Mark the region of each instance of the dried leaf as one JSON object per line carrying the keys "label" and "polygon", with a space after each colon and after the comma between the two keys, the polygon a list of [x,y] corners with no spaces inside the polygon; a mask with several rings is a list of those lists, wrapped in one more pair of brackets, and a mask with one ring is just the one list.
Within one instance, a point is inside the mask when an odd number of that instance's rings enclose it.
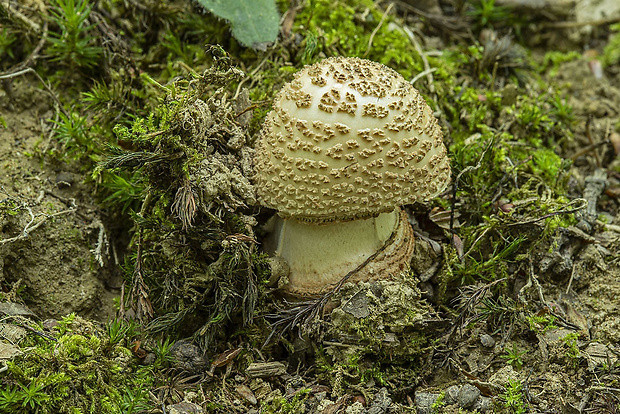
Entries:
{"label": "dried leaf", "polygon": [[9,302],[0,303],[0,314],[8,316],[17,316],[32,317],[36,317],[36,314],[27,307],[23,305],[17,303]]}
{"label": "dried leaf", "polygon": [[[438,226],[443,229],[449,230],[451,221],[451,210],[444,210],[439,207],[434,207],[429,214],[429,219],[433,222]],[[460,227],[460,224],[457,218],[461,215],[456,211],[454,215],[453,227],[456,228]]]}
{"label": "dried leaf", "polygon": [[9,343],[3,342],[5,341],[0,341],[0,360],[9,360],[21,354],[22,352],[19,348]]}
{"label": "dried leaf", "polygon": [[218,355],[212,363],[209,372],[212,375],[215,369],[215,368],[227,365],[232,362],[233,359],[241,352],[242,348],[238,348],[233,350],[231,349],[224,352]]}

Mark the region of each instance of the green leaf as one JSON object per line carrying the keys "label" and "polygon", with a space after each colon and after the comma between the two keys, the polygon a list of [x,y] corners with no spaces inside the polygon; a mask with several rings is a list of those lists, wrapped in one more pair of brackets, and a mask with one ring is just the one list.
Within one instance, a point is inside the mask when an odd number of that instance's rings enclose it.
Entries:
{"label": "green leaf", "polygon": [[256,49],[265,50],[268,43],[275,42],[279,31],[279,21],[280,17],[276,7],[275,0],[196,0],[209,11],[219,17],[228,20],[231,25],[233,35],[242,45]]}

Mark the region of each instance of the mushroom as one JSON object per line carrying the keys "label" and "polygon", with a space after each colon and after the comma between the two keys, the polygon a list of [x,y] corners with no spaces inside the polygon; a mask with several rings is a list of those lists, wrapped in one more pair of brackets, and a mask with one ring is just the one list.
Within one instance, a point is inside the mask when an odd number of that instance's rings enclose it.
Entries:
{"label": "mushroom", "polygon": [[450,169],[440,127],[430,108],[418,91],[398,73],[382,64],[359,58],[333,57],[304,68],[277,95],[259,136],[254,161],[254,179],[261,204],[276,210],[278,215],[268,242],[271,252],[285,260],[289,267],[289,281],[285,288],[288,293],[299,296],[315,295],[332,288],[346,275],[353,272],[349,280],[356,281],[387,278],[406,269],[413,252],[413,232],[406,215],[400,206],[435,197],[444,190],[450,180]]}

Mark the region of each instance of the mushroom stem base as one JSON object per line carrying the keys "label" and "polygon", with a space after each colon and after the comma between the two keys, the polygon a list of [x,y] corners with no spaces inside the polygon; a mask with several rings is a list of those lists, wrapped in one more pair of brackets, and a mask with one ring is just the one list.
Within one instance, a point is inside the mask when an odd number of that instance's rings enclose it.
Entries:
{"label": "mushroom stem base", "polygon": [[414,243],[413,232],[405,213],[398,207],[392,212],[382,214],[374,218],[343,222],[313,224],[290,219],[278,218],[267,245],[271,245],[271,253],[284,259],[290,267],[289,282],[284,288],[287,293],[298,296],[306,296],[319,295],[334,287],[342,278],[362,264],[371,256],[381,250],[379,254],[349,278],[352,282],[387,278],[406,270],[412,256]]}

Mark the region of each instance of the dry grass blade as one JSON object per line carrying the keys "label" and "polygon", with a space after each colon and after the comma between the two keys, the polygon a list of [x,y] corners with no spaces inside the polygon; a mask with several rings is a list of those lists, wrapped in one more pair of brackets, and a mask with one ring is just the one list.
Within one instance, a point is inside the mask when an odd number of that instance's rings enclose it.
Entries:
{"label": "dry grass blade", "polygon": [[467,297],[467,300],[460,305],[457,310],[459,314],[452,327],[449,338],[451,340],[457,331],[461,331],[463,327],[470,323],[475,314],[477,306],[487,295],[490,292],[491,288],[506,280],[505,277],[479,287],[475,286],[467,286],[463,289],[462,294],[458,297],[456,299]]}
{"label": "dry grass blade", "polygon": [[141,234],[138,239],[137,252],[135,267],[133,275],[133,283],[130,294],[130,301],[136,313],[138,320],[150,319],[154,316],[153,308],[148,295],[149,289],[143,279],[141,265]]}
{"label": "dry grass blade", "polygon": [[197,208],[194,194],[189,182],[190,181],[185,181],[181,187],[179,187],[175,196],[175,200],[172,206],[172,212],[181,220],[183,227],[183,231],[189,228],[196,214]]}

